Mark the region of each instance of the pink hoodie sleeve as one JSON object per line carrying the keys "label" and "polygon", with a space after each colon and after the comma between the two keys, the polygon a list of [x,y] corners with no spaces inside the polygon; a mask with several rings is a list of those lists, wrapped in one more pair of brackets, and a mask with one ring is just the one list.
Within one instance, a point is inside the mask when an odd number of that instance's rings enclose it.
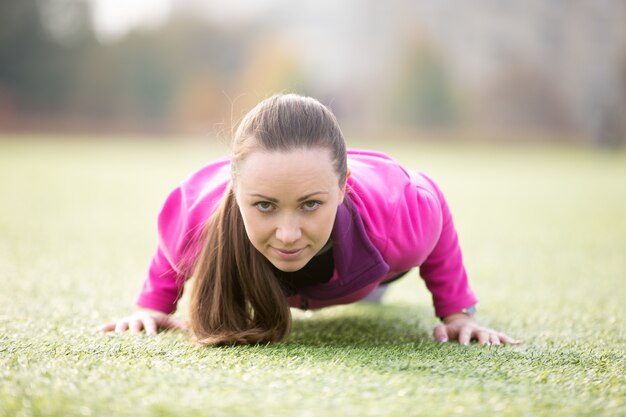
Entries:
{"label": "pink hoodie sleeve", "polygon": [[173,313],[176,309],[176,304],[182,293],[184,283],[182,278],[180,278],[163,254],[161,248],[158,248],[150,264],[148,276],[144,282],[139,296],[136,302],[138,306],[152,309],[168,313]]}
{"label": "pink hoodie sleeve", "polygon": [[176,243],[184,233],[186,218],[186,212],[182,188],[176,188],[167,198],[158,216],[158,243],[156,251],[151,261],[146,279],[136,302],[138,306],[154,309],[166,313],[173,313],[176,309],[176,303],[182,294],[185,278],[179,275],[179,270],[176,266]]}
{"label": "pink hoodie sleeve", "polygon": [[431,293],[436,315],[442,317],[458,312],[465,308],[475,305],[477,300],[469,285],[456,230],[453,221],[451,213],[441,190],[432,180],[424,175],[420,174],[430,183],[438,198],[441,207],[442,223],[441,233],[433,249],[420,267],[420,274],[424,280],[427,287]]}

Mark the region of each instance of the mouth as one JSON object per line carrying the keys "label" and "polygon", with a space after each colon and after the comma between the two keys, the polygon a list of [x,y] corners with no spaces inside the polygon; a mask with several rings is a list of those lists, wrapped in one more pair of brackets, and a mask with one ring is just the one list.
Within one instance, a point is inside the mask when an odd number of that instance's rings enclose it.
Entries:
{"label": "mouth", "polygon": [[291,260],[296,258],[303,252],[305,248],[295,249],[282,249],[273,247],[273,249],[277,255],[281,258],[285,260]]}

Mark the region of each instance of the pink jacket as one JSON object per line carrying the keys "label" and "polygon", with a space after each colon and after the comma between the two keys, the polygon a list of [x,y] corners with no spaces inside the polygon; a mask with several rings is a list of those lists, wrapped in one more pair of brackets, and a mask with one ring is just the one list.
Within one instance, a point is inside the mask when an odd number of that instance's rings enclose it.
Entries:
{"label": "pink jacket", "polygon": [[[332,305],[349,303],[362,299],[383,282],[415,267],[420,267],[420,273],[432,295],[436,316],[443,317],[476,304],[477,300],[469,286],[456,233],[448,206],[441,191],[431,179],[422,174],[407,171],[391,158],[381,153],[351,149],[348,153],[348,165],[351,171],[344,203],[339,208],[332,234],[335,271],[329,282],[300,289],[297,294],[288,296],[290,306],[315,309]],[[218,206],[230,182],[230,162],[225,159],[205,166],[193,174],[170,193],[158,217],[158,246],[136,304],[168,313],[174,312],[187,278],[178,267],[189,252],[190,242],[196,242],[203,226]]]}

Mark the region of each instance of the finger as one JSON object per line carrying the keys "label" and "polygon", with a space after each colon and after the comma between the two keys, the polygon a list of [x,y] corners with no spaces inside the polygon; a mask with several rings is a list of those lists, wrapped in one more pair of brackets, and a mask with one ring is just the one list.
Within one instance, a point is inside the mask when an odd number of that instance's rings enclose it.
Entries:
{"label": "finger", "polygon": [[522,342],[514,339],[503,333],[498,333],[499,339],[500,337],[501,342],[507,345],[518,345],[522,344]]}
{"label": "finger", "polygon": [[433,335],[435,340],[440,343],[443,343],[448,341],[448,335],[446,326],[442,324],[441,324],[437,326],[436,326],[433,331]]}
{"label": "finger", "polygon": [[116,323],[114,322],[112,323],[108,323],[104,324],[97,328],[96,327],[96,332],[109,332],[114,330],[116,326]]}
{"label": "finger", "polygon": [[473,330],[471,326],[465,326],[460,329],[458,340],[461,345],[469,345],[470,339],[471,341],[472,330]]}
{"label": "finger", "polygon": [[126,321],[118,321],[115,327],[115,332],[117,333],[121,333],[127,330],[128,328],[128,322]]}
{"label": "finger", "polygon": [[478,341],[481,346],[488,345],[490,345],[490,336],[488,332],[483,330],[479,330],[477,336]]}
{"label": "finger", "polygon": [[501,345],[500,339],[497,333],[490,333],[490,343],[493,345]]}
{"label": "finger", "polygon": [[143,326],[143,324],[141,321],[137,320],[131,320],[129,323],[129,329],[132,334],[134,334],[138,333],[142,330]]}
{"label": "finger", "polygon": [[153,335],[157,333],[157,326],[156,322],[153,317],[149,317],[143,320],[143,326],[147,335]]}

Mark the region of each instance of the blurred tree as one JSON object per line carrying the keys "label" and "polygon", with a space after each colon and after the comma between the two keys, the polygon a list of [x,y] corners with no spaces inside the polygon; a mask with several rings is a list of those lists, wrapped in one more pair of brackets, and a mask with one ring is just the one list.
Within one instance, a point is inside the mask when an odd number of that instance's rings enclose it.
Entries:
{"label": "blurred tree", "polygon": [[589,101],[586,109],[586,119],[588,122],[586,128],[597,146],[603,147],[609,149],[618,148],[626,145],[626,55],[625,53],[619,65],[616,78],[612,84],[601,77],[594,79],[589,88]]}
{"label": "blurred tree", "polygon": [[[199,110],[210,102],[224,98],[216,92],[236,90],[240,74],[247,61],[248,51],[254,38],[249,33],[212,27],[196,16],[177,14],[167,24],[152,30],[135,30],[115,43],[103,45],[97,42],[91,30],[89,3],[82,0],[60,0],[53,2],[0,0],[0,113],[0,120],[6,121],[6,114],[23,116],[27,118],[45,116],[48,121],[66,118],[85,121],[93,127],[112,127],[117,126],[161,129],[188,122],[186,118],[211,117],[219,113],[216,107]],[[184,110],[178,111],[173,108],[180,104]],[[198,100],[201,94],[207,94],[206,99]],[[199,84],[210,87],[197,90]]]}
{"label": "blurred tree", "polygon": [[57,100],[63,89],[58,86],[63,83],[63,72],[57,65],[56,58],[58,49],[55,44],[49,41],[43,28],[40,13],[35,0],[27,0],[16,2],[8,0],[0,0],[0,83],[11,104],[19,109],[37,110],[43,107],[48,107]]}
{"label": "blurred tree", "polygon": [[223,97],[223,92],[218,82],[219,77],[217,77],[209,71],[201,72],[199,71],[186,77],[177,92],[173,107],[174,115],[174,122],[180,129],[193,132],[200,131],[206,132],[212,130],[213,124],[223,121],[223,109],[220,105],[220,97]]}
{"label": "blurred tree", "polygon": [[213,130],[214,123],[223,123],[230,110],[228,97],[236,94],[241,74],[247,65],[254,35],[248,32],[227,27],[217,27],[191,15],[179,13],[173,17],[162,33],[162,44],[166,45],[177,66],[175,70],[180,76],[180,82],[174,99],[173,116],[178,127],[185,130],[201,131]]}
{"label": "blurred tree", "polygon": [[302,94],[306,94],[312,90],[307,76],[298,60],[298,52],[278,37],[270,35],[271,36],[258,37],[250,54],[248,64],[241,75],[240,84],[238,85],[239,93],[246,93],[237,104],[237,111],[243,112],[250,108],[262,99],[279,92],[296,92]]}
{"label": "blurred tree", "polygon": [[458,116],[458,108],[454,97],[451,78],[447,72],[442,58],[435,49],[429,46],[423,41],[419,41],[409,48],[406,60],[401,66],[393,91],[390,108],[392,112],[391,118],[405,125],[430,128],[451,126],[456,123]]}
{"label": "blurred tree", "polygon": [[550,132],[565,132],[573,129],[572,121],[569,119],[567,106],[563,99],[563,94],[555,81],[550,79],[545,72],[522,62],[510,59],[492,79],[489,88],[485,88],[481,96],[481,102],[482,115],[477,117],[486,121],[488,125],[512,131],[541,133]]}
{"label": "blurred tree", "polygon": [[160,127],[168,121],[171,103],[176,87],[176,78],[168,61],[168,57],[161,49],[156,39],[149,34],[134,32],[119,43],[90,49],[83,57],[76,82],[78,87],[73,98],[75,111],[87,117],[96,117],[125,122],[137,120]]}
{"label": "blurred tree", "polygon": [[48,37],[57,43],[64,46],[73,46],[84,45],[93,46],[95,38],[92,28],[93,24],[91,20],[90,3],[84,0],[62,0],[46,1],[38,0],[37,4],[40,10],[42,25]]}

